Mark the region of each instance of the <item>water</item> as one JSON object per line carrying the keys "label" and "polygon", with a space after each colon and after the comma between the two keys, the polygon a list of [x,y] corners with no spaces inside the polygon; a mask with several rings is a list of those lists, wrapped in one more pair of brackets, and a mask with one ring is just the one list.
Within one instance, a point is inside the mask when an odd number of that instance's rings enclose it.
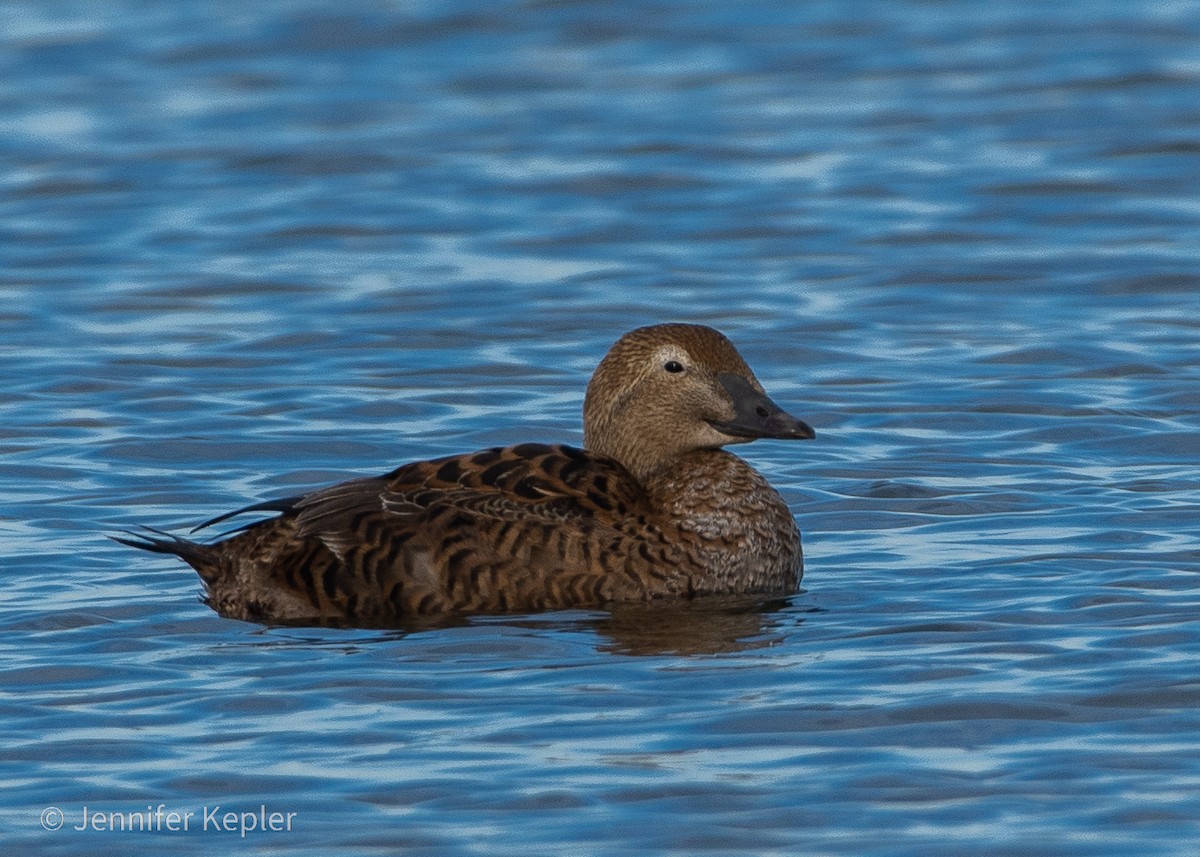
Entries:
{"label": "water", "polygon": [[[1188,3],[749,3],[291,3],[9,3],[0,10],[0,455],[3,597],[0,606],[0,841],[6,854],[319,854],[1182,855],[1194,851],[1200,778],[1200,348],[1200,19]],[[732,336],[777,400],[818,428],[818,441],[742,448],[787,496],[806,536],[805,589],[790,599],[492,618],[417,633],[266,628],[220,619],[198,602],[198,579],[178,562],[129,551],[103,536],[136,523],[182,528],[237,505],[420,458],[523,440],[580,441],[579,406],[592,367],[621,331],[665,318],[710,323]],[[138,814],[158,806],[193,817],[190,830],[74,831],[87,812]],[[295,816],[286,831],[203,830],[204,811],[254,812]],[[47,807],[62,810],[63,829],[41,829]]]}

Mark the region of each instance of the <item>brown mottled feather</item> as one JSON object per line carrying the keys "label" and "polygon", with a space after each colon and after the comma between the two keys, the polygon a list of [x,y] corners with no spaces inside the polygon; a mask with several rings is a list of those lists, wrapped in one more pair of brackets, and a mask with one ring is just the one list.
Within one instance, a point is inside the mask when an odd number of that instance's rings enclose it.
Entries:
{"label": "brown mottled feather", "polygon": [[[637,449],[676,445],[651,457],[631,455],[638,475],[610,455],[560,445],[526,444],[406,464],[383,476],[350,480],[286,502],[260,504],[249,509],[283,512],[208,547],[177,539],[121,540],[136,546],[179,555],[199,572],[207,587],[211,606],[223,615],[255,621],[387,625],[426,615],[554,609],[712,593],[785,592],[794,590],[801,573],[800,538],[790,511],[765,479],[739,458],[716,447],[743,439],[722,434],[707,442],[714,419],[728,419],[729,394],[711,393],[712,404],[697,404],[696,391],[714,387],[715,372],[734,371],[745,378],[750,370],[723,337],[707,328],[667,325],[635,331],[621,342],[649,331],[696,359],[694,374],[713,370],[684,389],[651,373],[645,408],[655,410],[664,390],[686,389],[706,422],[692,429],[699,442],[677,427],[660,437],[646,431]],[[662,363],[651,336],[649,359]],[[603,363],[592,383],[605,380]],[[614,398],[630,396],[618,386]]]}

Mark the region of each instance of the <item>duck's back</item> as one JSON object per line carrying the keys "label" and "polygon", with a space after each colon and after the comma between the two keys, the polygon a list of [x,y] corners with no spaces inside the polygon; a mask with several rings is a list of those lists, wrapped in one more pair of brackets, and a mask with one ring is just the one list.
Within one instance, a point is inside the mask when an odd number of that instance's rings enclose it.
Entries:
{"label": "duck's back", "polygon": [[200,572],[208,587],[211,605],[224,615],[258,621],[386,624],[431,614],[491,612],[601,606],[609,602],[688,593],[689,538],[658,520],[641,485],[616,461],[567,446],[524,444],[406,465],[384,476],[348,481],[272,507],[284,513],[217,544],[177,552]]}

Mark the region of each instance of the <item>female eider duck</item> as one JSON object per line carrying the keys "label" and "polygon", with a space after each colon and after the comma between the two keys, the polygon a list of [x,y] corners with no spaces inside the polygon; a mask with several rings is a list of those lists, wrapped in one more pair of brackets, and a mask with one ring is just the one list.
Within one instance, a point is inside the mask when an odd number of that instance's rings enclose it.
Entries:
{"label": "female eider duck", "polygon": [[801,536],[787,505],[761,474],[722,447],[761,438],[812,439],[814,430],[773,403],[729,339],[711,327],[662,323],[625,334],[601,361],[588,386],[584,406],[584,448],[531,443],[406,464],[383,476],[353,479],[306,495],[256,504],[206,522],[205,527],[244,512],[279,512],[278,516],[249,525],[209,546],[160,533],[117,540],[145,550],[177,555],[197,571],[205,584],[208,603],[223,616],[257,622],[295,624],[392,625],[428,616],[602,607],[611,603],[715,594],[793,593],[802,577]]}

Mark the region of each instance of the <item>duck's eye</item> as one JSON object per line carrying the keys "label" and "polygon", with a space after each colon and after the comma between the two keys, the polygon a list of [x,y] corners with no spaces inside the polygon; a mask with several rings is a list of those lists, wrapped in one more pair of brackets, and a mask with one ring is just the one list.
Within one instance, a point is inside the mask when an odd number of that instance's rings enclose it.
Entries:
{"label": "duck's eye", "polygon": [[667,372],[674,373],[679,373],[685,371],[683,366],[679,361],[671,360],[664,363],[664,368]]}

